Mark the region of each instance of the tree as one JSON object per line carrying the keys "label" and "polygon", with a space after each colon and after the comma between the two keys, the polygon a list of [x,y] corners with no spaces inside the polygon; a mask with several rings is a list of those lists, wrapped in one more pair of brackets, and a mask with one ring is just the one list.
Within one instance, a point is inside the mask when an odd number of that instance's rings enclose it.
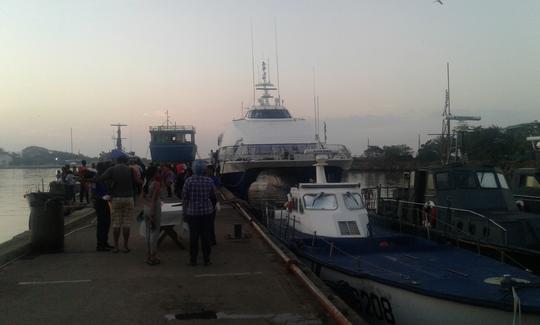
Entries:
{"label": "tree", "polygon": [[427,161],[431,162],[436,161],[440,161],[441,138],[440,137],[436,137],[438,138],[428,140],[427,142],[423,144],[419,150],[417,157],[418,160],[423,161]]}
{"label": "tree", "polygon": [[370,158],[384,157],[384,150],[377,146],[372,146],[370,145],[364,152],[364,156]]}
{"label": "tree", "polygon": [[384,156],[387,159],[396,159],[401,160],[412,159],[413,150],[408,146],[404,144],[399,145],[383,146]]}

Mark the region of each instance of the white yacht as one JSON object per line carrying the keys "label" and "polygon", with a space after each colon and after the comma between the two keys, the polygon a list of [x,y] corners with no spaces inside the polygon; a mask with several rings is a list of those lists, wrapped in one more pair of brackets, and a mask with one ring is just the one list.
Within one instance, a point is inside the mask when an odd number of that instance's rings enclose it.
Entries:
{"label": "white yacht", "polygon": [[328,161],[327,178],[330,182],[337,182],[341,180],[342,172],[350,168],[352,160],[349,150],[343,145],[322,144],[315,134],[315,126],[304,119],[293,117],[283,103],[280,97],[274,97],[271,92],[278,90],[270,81],[267,74],[267,64],[262,62],[262,82],[255,85],[256,90],[262,92],[256,104],[247,109],[242,118],[233,120],[231,125],[220,136],[218,140],[219,150],[218,156],[219,168],[223,184],[238,195],[246,198],[251,185],[257,181],[267,184],[270,178],[281,184],[277,187],[285,187],[284,191],[279,190],[284,198],[289,186],[302,182],[308,182],[315,177],[313,169],[314,160],[313,155],[303,154],[306,149],[329,148],[334,152]]}

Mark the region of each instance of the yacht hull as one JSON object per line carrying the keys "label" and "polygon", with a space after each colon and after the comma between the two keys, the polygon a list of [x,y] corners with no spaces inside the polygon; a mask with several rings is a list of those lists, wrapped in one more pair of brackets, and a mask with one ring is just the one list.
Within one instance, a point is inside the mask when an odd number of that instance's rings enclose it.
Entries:
{"label": "yacht hull", "polygon": [[[227,166],[231,163],[226,162],[221,174],[221,183],[237,196],[243,199],[247,199],[252,188],[252,184],[258,181],[265,182],[258,177],[264,172],[268,172],[282,181],[279,190],[286,196],[291,186],[304,182],[305,183],[315,179],[315,172],[311,165],[303,164],[290,165],[275,163],[255,163],[242,165],[245,168],[240,168],[239,164],[233,167]],[[344,173],[348,168],[341,167],[347,165],[333,165],[325,167],[327,178],[329,182],[337,182],[341,181]],[[251,191],[258,191],[256,188]],[[227,170],[230,172],[225,172]]]}

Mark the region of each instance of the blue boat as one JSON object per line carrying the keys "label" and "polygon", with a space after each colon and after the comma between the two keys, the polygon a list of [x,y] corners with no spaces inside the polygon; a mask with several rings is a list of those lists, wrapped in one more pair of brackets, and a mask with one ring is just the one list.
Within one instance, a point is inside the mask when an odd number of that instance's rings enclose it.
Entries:
{"label": "blue boat", "polygon": [[460,248],[371,226],[361,193],[360,183],[326,183],[324,168],[326,157],[322,154],[317,154],[317,183],[307,183],[291,188],[286,206],[268,214],[267,224],[272,233],[289,246],[298,257],[318,275],[345,297],[351,305],[372,324],[540,324],[540,277],[518,268]]}
{"label": "blue boat", "polygon": [[150,148],[151,157],[154,162],[165,163],[192,162],[195,158],[197,150],[195,142],[195,128],[191,125],[178,125],[170,123],[169,118],[167,113],[167,120],[165,125],[157,126],[151,126],[149,129],[151,137]]}

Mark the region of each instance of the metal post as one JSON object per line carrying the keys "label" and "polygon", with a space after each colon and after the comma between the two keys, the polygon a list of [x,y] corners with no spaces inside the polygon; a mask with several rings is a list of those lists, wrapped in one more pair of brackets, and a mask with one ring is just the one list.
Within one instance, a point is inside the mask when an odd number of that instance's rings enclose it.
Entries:
{"label": "metal post", "polygon": [[313,233],[312,243],[312,247],[314,247],[316,243],[317,236],[317,232],[315,230]]}
{"label": "metal post", "polygon": [[329,255],[331,257],[332,257],[334,249],[334,242],[331,242],[330,250]]}
{"label": "metal post", "polygon": [[296,217],[294,214],[293,219],[293,223],[292,236],[293,240],[295,237],[295,227],[296,221]]}

